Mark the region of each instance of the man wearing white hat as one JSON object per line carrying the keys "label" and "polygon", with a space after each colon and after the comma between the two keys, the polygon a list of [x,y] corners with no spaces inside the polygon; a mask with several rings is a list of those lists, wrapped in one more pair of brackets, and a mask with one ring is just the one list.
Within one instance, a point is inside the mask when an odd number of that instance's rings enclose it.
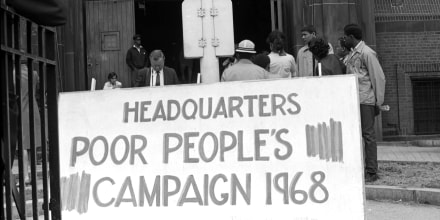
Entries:
{"label": "man wearing white hat", "polygon": [[236,81],[249,80],[253,80],[268,79],[268,72],[264,69],[259,66],[254,64],[251,60],[252,55],[256,53],[255,49],[255,45],[252,41],[248,40],[242,40],[238,45],[236,49],[236,57],[238,60],[238,62],[224,70],[223,75],[222,73],[221,81]]}

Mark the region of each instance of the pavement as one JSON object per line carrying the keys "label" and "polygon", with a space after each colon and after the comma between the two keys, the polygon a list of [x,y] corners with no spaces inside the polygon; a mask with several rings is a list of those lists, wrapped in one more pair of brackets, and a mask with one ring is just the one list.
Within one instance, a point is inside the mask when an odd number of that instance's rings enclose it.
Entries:
{"label": "pavement", "polygon": [[399,202],[380,201],[366,200],[365,213],[366,220],[439,220],[440,212],[440,206],[435,206],[429,205]]}
{"label": "pavement", "polygon": [[411,162],[436,162],[440,163],[440,146],[423,147],[413,146],[389,146],[379,143],[378,146],[378,161],[388,161]]}
{"label": "pavement", "polygon": [[[440,145],[438,141],[425,141],[423,145],[416,146],[413,144],[406,142],[378,142],[378,161],[412,162],[432,162],[438,164],[440,167]],[[392,186],[371,185],[365,184],[366,194],[366,198],[369,200],[388,200],[420,203],[440,206],[440,189],[428,188],[412,188]]]}

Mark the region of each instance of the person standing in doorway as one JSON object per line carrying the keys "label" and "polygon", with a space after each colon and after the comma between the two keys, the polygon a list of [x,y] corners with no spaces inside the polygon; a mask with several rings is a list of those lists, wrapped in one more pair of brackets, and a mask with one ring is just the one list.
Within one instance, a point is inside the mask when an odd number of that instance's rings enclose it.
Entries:
{"label": "person standing in doorway", "polygon": [[274,30],[269,35],[266,40],[270,47],[271,51],[269,55],[270,61],[269,73],[269,78],[289,78],[297,76],[297,69],[294,57],[291,55],[285,52],[284,46],[286,38],[284,34],[280,31]]}
{"label": "person standing in doorway", "polygon": [[150,53],[149,58],[151,63],[151,67],[140,70],[138,75],[135,81],[136,81],[135,86],[137,87],[148,86],[152,87],[168,85],[173,85],[180,84],[176,73],[174,69],[169,67],[165,66],[165,56],[161,50],[155,50]]}
{"label": "person standing in doorway", "polygon": [[133,39],[134,43],[132,47],[128,49],[126,56],[126,62],[131,72],[131,86],[134,87],[135,85],[135,81],[137,77],[139,70],[145,69],[148,65],[148,58],[147,51],[142,47],[141,42],[141,36],[137,34],[132,37],[134,38]]}
{"label": "person standing in doorway", "polygon": [[[315,27],[311,25],[310,25],[303,27],[301,30],[301,35],[305,45],[299,50],[297,54],[298,72],[298,76],[302,77],[309,76],[315,76],[318,74],[314,71],[317,65],[317,60],[313,59],[313,55],[309,49],[308,45],[311,40],[315,38],[316,38],[317,34]],[[333,49],[331,44],[329,42],[329,54],[334,54]]]}
{"label": "person standing in doorway", "polygon": [[353,51],[348,56],[347,61],[347,74],[354,74],[358,77],[360,107],[361,125],[365,154],[365,182],[374,182],[379,178],[377,174],[378,169],[377,156],[377,148],[375,131],[374,126],[375,118],[380,112],[381,107],[384,101],[385,87],[386,82],[384,73],[379,62],[375,51],[368,47],[362,39],[362,29],[356,24],[349,24],[344,27],[344,33],[345,45]]}

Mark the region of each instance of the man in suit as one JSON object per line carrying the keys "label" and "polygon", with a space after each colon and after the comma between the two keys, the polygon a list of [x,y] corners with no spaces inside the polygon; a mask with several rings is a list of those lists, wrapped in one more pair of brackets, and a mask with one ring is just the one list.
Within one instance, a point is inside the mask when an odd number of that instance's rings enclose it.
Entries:
{"label": "man in suit", "polygon": [[136,87],[149,86],[151,87],[169,85],[174,85],[179,83],[177,75],[174,69],[164,65],[165,61],[165,56],[161,50],[155,50],[150,53],[149,59],[150,58],[151,67],[143,70],[139,71],[136,81],[135,85]]}

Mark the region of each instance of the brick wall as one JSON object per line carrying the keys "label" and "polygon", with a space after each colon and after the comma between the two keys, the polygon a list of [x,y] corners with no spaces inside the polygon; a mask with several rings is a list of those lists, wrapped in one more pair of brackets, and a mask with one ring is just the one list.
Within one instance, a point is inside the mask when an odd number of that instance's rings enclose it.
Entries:
{"label": "brick wall", "polygon": [[[413,93],[404,91],[412,88],[406,86],[404,81],[409,79],[407,76],[402,78],[401,74],[407,74],[404,69],[397,67],[403,64],[429,65],[435,63],[440,63],[440,29],[437,31],[416,30],[418,31],[411,30],[412,28],[404,25],[403,32],[399,32],[395,29],[388,31],[381,25],[376,24],[376,30],[379,30],[376,35],[376,48],[378,55],[386,76],[387,81],[385,103],[391,106],[390,112],[383,113],[382,118],[382,123],[384,130],[384,135],[387,135],[386,131],[391,131],[393,126],[400,124],[403,133],[412,134],[413,129],[412,124],[413,119],[411,105],[412,107],[412,97],[407,97]],[[398,83],[399,74],[402,79],[399,86]],[[440,75],[440,70],[437,73],[430,73]],[[418,22],[419,25],[423,25],[423,22]],[[415,23],[413,27],[418,27]],[[396,88],[401,87],[399,90]],[[440,21],[435,21],[439,23]]]}

